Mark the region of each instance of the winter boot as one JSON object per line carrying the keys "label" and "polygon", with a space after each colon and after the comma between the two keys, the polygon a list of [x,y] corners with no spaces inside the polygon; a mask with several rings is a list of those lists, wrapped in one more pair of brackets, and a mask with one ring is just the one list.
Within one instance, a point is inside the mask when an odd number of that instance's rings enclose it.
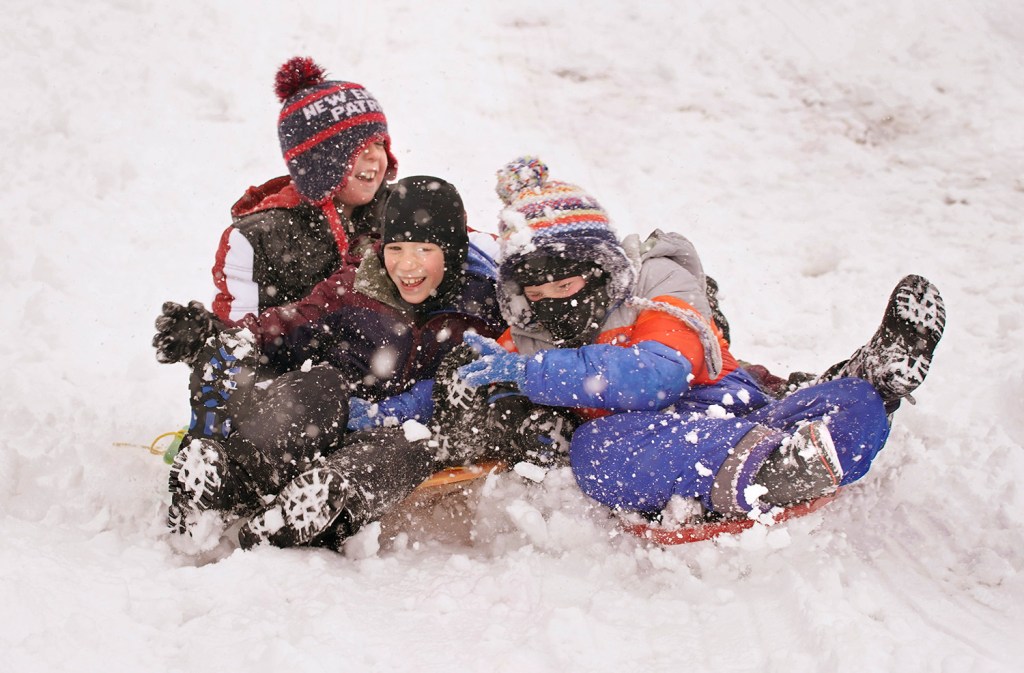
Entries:
{"label": "winter boot", "polygon": [[896,286],[891,295],[881,325],[868,343],[857,350],[848,360],[832,366],[819,380],[824,381],[842,377],[859,377],[871,383],[882,397],[887,413],[895,412],[904,397],[913,403],[912,393],[924,380],[929,370],[934,351],[945,327],[945,310],[943,300],[937,288],[926,279],[916,275],[908,275]]}
{"label": "winter boot", "polygon": [[342,474],[328,467],[317,467],[302,473],[286,485],[272,503],[245,522],[238,532],[240,546],[244,549],[250,549],[265,541],[279,547],[289,547],[307,544],[329,529],[343,512],[348,498],[348,483]]}
{"label": "winter boot", "polygon": [[491,403],[488,424],[497,429],[499,436],[491,451],[483,453],[483,457],[500,460],[510,465],[520,461],[526,461],[541,465],[552,466],[567,464],[572,433],[580,423],[579,417],[567,409],[537,405],[523,395],[515,394],[499,398]]}
{"label": "winter boot", "polygon": [[754,482],[767,489],[767,493],[760,497],[761,502],[773,506],[784,506],[825,495],[836,490],[843,476],[843,470],[827,426],[822,421],[816,421],[802,427],[794,434],[783,441],[779,448],[770,455],[760,469]]}
{"label": "winter boot", "polygon": [[212,439],[190,439],[181,449],[174,458],[168,478],[168,487],[171,493],[171,504],[167,513],[167,526],[176,533],[183,534],[187,531],[189,518],[209,509],[225,509],[229,506],[227,485],[228,481],[227,458],[222,447]]}
{"label": "winter boot", "polygon": [[437,369],[432,395],[434,406],[433,424],[438,445],[437,458],[452,464],[476,461],[481,455],[494,448],[497,437],[495,430],[489,422],[488,399],[491,394],[499,394],[497,385],[474,387],[469,386],[457,375],[458,368],[475,360],[480,356],[466,343],[455,347],[442,361]]}
{"label": "winter boot", "polygon": [[194,364],[190,384],[192,413],[187,438],[208,437],[222,440],[231,434],[231,421],[227,407],[228,399],[238,391],[250,389],[255,377],[257,357],[252,335],[247,329],[222,331],[209,338]]}
{"label": "winter boot", "polygon": [[169,475],[169,488],[172,498],[168,513],[168,527],[181,535],[187,532],[189,519],[206,510],[237,511],[253,506],[253,497],[247,497],[247,490],[241,482],[241,470],[232,466],[227,453],[222,445],[211,439],[191,439],[175,456]]}
{"label": "winter boot", "polygon": [[284,486],[273,501],[251,517],[239,530],[239,545],[247,549],[265,542],[281,547],[320,543],[328,537],[337,542],[355,533],[366,524],[379,519],[440,467],[435,459],[433,443],[426,440],[409,441],[401,429],[379,428],[368,432],[356,433],[320,466],[307,470]]}

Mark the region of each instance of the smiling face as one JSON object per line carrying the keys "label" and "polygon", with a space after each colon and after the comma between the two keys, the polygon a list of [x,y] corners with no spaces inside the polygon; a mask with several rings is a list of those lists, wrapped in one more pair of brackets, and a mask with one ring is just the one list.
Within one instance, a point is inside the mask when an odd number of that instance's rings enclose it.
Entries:
{"label": "smiling face", "polygon": [[381,139],[372,143],[356,156],[352,169],[344,187],[335,194],[334,199],[336,205],[349,217],[356,207],[367,204],[371,201],[384,180],[388,165],[388,159],[385,144]]}
{"label": "smiling face", "polygon": [[403,300],[410,304],[419,304],[427,300],[440,285],[444,277],[445,268],[443,250],[436,244],[420,242],[392,242],[386,244],[383,251],[384,265],[389,276],[396,286]]}

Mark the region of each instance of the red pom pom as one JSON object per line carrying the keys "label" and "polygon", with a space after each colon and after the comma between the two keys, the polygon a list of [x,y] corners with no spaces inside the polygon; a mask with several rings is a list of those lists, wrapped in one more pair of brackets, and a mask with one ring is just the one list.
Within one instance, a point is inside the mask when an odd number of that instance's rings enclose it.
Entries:
{"label": "red pom pom", "polygon": [[324,82],[325,70],[308,57],[294,57],[281,66],[275,77],[275,92],[282,103],[302,89]]}

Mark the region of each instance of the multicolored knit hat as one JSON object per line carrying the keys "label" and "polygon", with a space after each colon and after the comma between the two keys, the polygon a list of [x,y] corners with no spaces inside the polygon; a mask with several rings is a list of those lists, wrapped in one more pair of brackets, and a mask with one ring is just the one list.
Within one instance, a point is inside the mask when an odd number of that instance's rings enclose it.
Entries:
{"label": "multicolored knit hat", "polygon": [[276,75],[275,92],[283,104],[277,125],[282,152],[296,189],[305,200],[318,205],[326,202],[346,184],[348,175],[358,154],[373,142],[383,141],[388,159],[386,180],[393,180],[397,174],[397,162],[392,153],[386,118],[378,102],[362,85],[341,81],[324,81],[325,71],[310,58],[295,57],[283,64]]}
{"label": "multicolored knit hat", "polygon": [[[613,305],[631,296],[637,275],[636,269],[624,251],[605,211],[596,200],[578,186],[548,179],[548,167],[536,157],[525,156],[514,160],[497,172],[496,192],[507,206],[500,215],[499,300],[505,320],[511,325],[527,329],[535,321],[522,289],[524,281],[536,281],[535,269],[529,269],[528,260],[548,257],[545,263],[555,275],[560,270],[574,276],[577,262],[595,265],[608,275],[607,290],[610,301]],[[554,276],[540,280],[558,280]]]}

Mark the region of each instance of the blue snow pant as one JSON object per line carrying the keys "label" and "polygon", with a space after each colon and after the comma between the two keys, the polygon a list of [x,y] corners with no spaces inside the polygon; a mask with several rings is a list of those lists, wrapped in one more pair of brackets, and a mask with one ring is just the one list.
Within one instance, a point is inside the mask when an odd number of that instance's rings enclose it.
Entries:
{"label": "blue snow pant", "polygon": [[707,509],[731,516],[749,511],[755,504],[746,500],[745,489],[752,484],[765,459],[778,448],[783,439],[808,422],[826,420],[844,472],[842,485],[861,479],[888,436],[889,425],[883,402],[873,386],[858,378],[843,378],[807,387],[779,401],[765,396],[746,372],[740,368],[713,385],[695,387],[670,409],[659,412],[625,412],[592,420],[577,428],[570,445],[570,464],[578,484],[587,495],[612,508],[654,513],[662,510],[673,495],[700,498]]}

